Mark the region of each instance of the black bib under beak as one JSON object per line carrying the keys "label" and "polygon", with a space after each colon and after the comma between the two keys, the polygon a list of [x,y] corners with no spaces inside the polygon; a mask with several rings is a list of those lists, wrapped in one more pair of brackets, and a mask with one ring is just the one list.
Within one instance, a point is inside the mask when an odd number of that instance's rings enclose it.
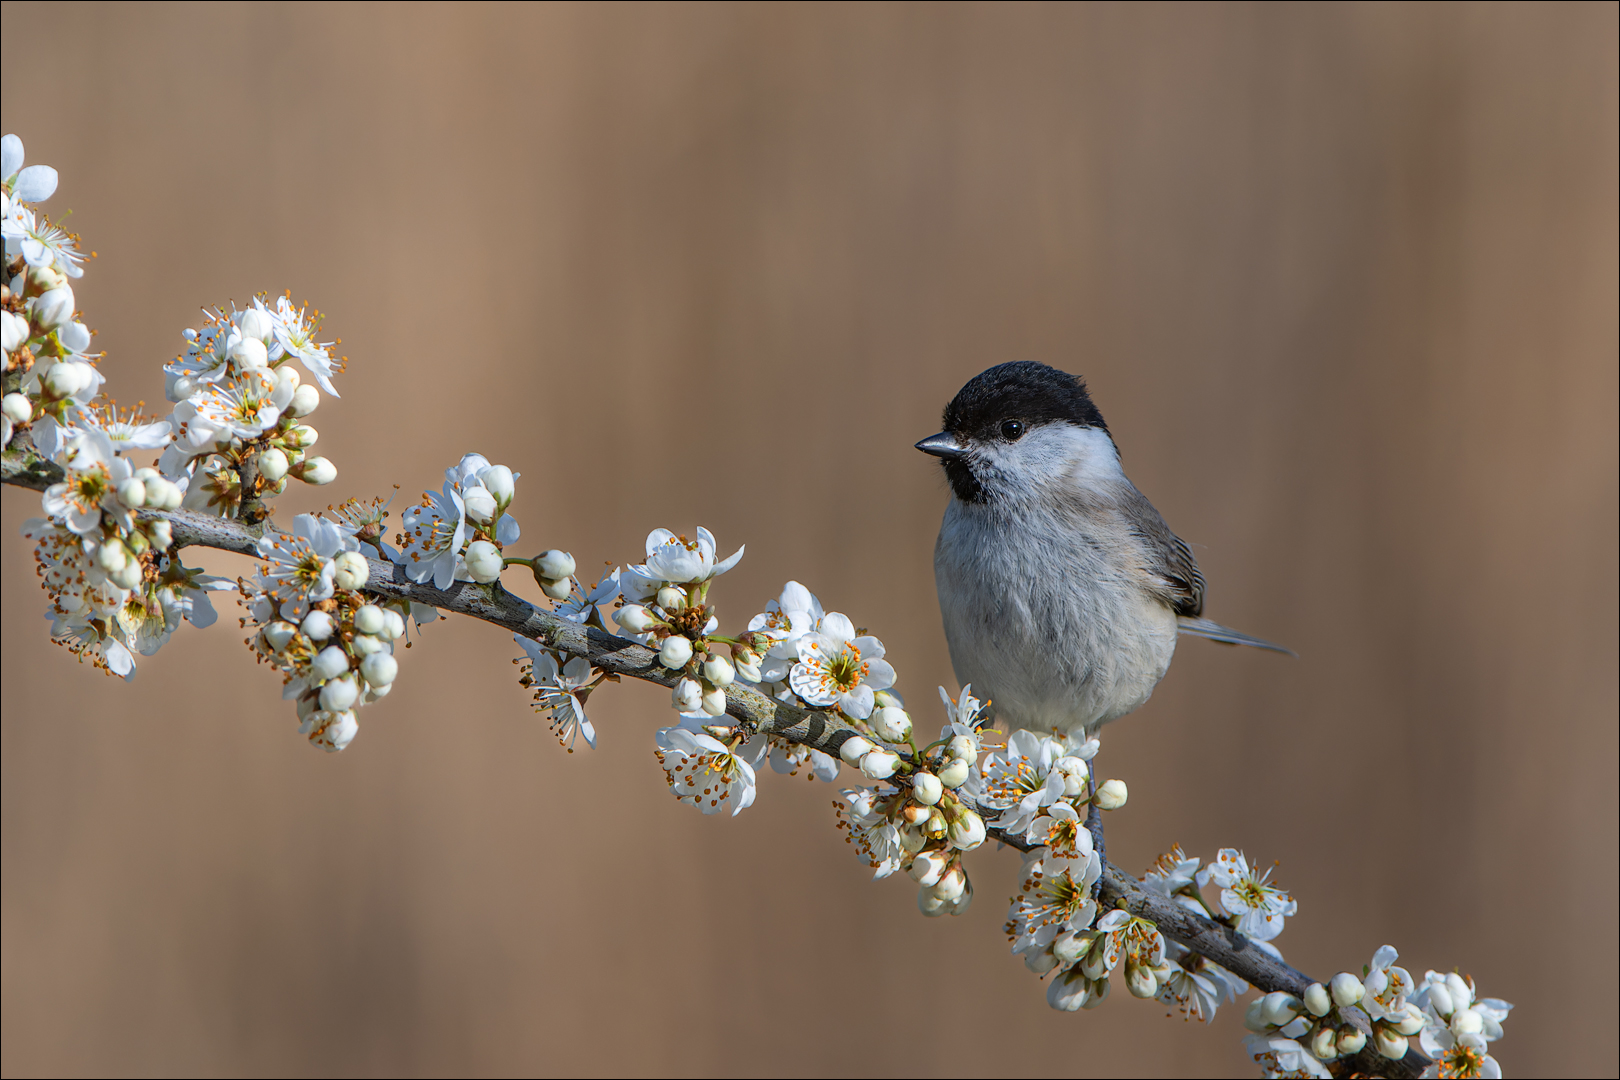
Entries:
{"label": "black bib under beak", "polygon": [[915,444],[916,448],[925,453],[948,460],[963,457],[968,452],[951,435],[945,432],[941,432],[924,439]]}

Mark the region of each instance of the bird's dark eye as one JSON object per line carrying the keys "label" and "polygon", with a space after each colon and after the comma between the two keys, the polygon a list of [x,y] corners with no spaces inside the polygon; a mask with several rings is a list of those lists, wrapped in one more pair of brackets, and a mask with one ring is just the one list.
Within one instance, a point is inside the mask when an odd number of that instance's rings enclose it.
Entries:
{"label": "bird's dark eye", "polygon": [[1003,437],[1009,441],[1017,441],[1024,433],[1025,429],[1023,423],[1017,420],[1007,420],[1002,423],[1000,430]]}

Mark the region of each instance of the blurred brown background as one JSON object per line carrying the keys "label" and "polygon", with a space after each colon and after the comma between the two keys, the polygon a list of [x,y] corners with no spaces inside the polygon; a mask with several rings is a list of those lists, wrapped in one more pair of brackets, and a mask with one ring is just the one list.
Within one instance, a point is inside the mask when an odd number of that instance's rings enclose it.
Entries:
{"label": "blurred brown background", "polygon": [[[650,527],[707,525],[749,555],[715,593],[730,620],[746,619],[793,576],[882,635],[921,717],[949,674],[929,561],[945,490],[934,463],[910,449],[963,381],[996,361],[1033,358],[1086,374],[1138,484],[1199,551],[1216,619],[1294,646],[1299,662],[1188,640],[1153,702],[1107,734],[1103,760],[1134,796],[1110,827],[1110,854],[1136,869],[1176,841],[1205,856],[1230,843],[1269,864],[1302,903],[1280,944],[1292,962],[1324,977],[1393,942],[1413,969],[1460,967],[1517,1005],[1499,1053],[1511,1075],[1601,1074],[1612,1069],[1616,948],[1616,6],[195,7],[6,5],[3,126],[64,178],[51,203],[99,253],[78,291],[120,400],[162,403],[161,369],[202,305],[287,288],[321,306],[353,363],[316,419],[339,483],[288,495],[280,515],[402,484],[401,507],[471,448],[517,468],[525,545],[569,547],[585,567],[635,558]],[[38,496],[4,493],[3,1069],[11,1074],[1245,1074],[1240,1010],[1225,1010],[1209,1034],[1122,995],[1095,1014],[1054,1014],[999,932],[1018,864],[1007,851],[976,859],[977,905],[959,921],[920,918],[909,882],[872,883],[833,829],[830,787],[767,775],[756,807],[734,821],[703,818],[666,795],[650,732],[671,719],[662,690],[612,687],[592,701],[602,748],[566,756],[526,707],[507,634],[460,620],[431,629],[348,753],[328,758],[305,745],[273,676],[244,652],[228,599],[214,631],[184,630],[126,686],[50,647],[20,526]]]}

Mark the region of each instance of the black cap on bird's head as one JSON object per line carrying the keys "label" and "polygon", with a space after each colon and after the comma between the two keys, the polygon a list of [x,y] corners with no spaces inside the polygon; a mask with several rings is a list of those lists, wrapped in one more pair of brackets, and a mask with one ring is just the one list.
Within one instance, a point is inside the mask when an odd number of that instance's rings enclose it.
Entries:
{"label": "black cap on bird's head", "polygon": [[917,449],[940,458],[957,497],[968,502],[982,502],[986,494],[970,463],[975,447],[1016,443],[1030,431],[1056,422],[1097,429],[1107,435],[1108,429],[1081,378],[1035,361],[1019,361],[997,365],[972,378],[944,409],[944,430],[916,444]]}

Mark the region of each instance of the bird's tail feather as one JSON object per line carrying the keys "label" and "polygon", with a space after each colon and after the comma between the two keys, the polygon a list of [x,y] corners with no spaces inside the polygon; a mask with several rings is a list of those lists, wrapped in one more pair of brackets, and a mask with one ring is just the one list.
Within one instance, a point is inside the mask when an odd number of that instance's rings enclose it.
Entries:
{"label": "bird's tail feather", "polygon": [[1208,639],[1223,644],[1248,646],[1281,653],[1297,658],[1297,654],[1283,646],[1236,631],[1203,618],[1191,618],[1182,616],[1177,619],[1179,632]]}

